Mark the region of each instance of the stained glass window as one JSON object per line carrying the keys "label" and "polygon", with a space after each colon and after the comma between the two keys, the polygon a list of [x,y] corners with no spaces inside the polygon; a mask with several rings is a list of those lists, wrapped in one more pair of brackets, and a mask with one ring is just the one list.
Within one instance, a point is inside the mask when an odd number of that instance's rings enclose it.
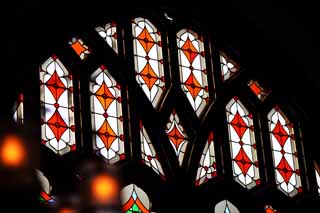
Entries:
{"label": "stained glass window", "polygon": [[40,72],[41,107],[42,144],[45,145],[57,154],[60,155],[76,150],[75,133],[74,110],[72,76],[58,58],[54,55],[53,55],[41,65]]}
{"label": "stained glass window", "polygon": [[123,128],[122,105],[120,86],[110,74],[105,66],[101,65],[91,76],[90,84],[91,100],[92,121],[93,139],[93,147],[97,154],[103,157],[103,159],[109,163],[114,163],[125,158]]}
{"label": "stained glass window", "polygon": [[293,125],[288,119],[278,106],[276,106],[269,112],[268,117],[269,128],[273,159],[273,163],[275,171],[275,176],[277,187],[283,192],[287,195],[291,197],[302,191],[300,175],[296,146],[294,135]]}
{"label": "stained glass window", "polygon": [[134,184],[131,184],[126,186],[121,190],[120,195],[121,202],[122,206],[122,212],[127,213],[149,213],[151,209],[151,203],[146,193],[140,188]]}
{"label": "stained glass window", "polygon": [[197,171],[196,182],[195,184],[198,186],[206,182],[210,179],[216,176],[217,176],[216,165],[215,153],[214,146],[214,136],[213,132],[210,132],[207,142],[204,149],[200,160],[200,164]]}
{"label": "stained glass window", "polygon": [[41,171],[36,169],[36,173],[38,180],[40,184],[41,189],[40,191],[39,200],[41,203],[48,204],[53,204],[55,202],[54,197],[53,197],[49,194],[51,194],[52,187],[49,182],[48,180]]}
{"label": "stained glass window", "polygon": [[24,106],[23,99],[23,95],[21,92],[18,96],[17,100],[15,104],[14,109],[15,110],[13,116],[14,121],[18,124],[22,125],[23,124],[24,116],[24,111],[23,106],[24,108],[23,104]]}
{"label": "stained glass window", "polygon": [[136,74],[136,79],[138,83],[154,107],[156,107],[160,101],[165,85],[163,66],[162,47],[161,34],[153,24],[149,20],[142,18],[135,18],[133,21],[132,26],[134,53],[135,68]]}
{"label": "stained glass window", "polygon": [[95,28],[95,29],[99,34],[116,53],[118,53],[117,34],[117,30],[116,23],[114,22],[110,23],[108,23],[103,27],[100,26]]}
{"label": "stained glass window", "polygon": [[318,167],[315,168],[316,179],[318,191],[319,196],[320,194],[320,172]]}
{"label": "stained glass window", "polygon": [[199,116],[202,112],[208,101],[209,95],[208,90],[207,73],[205,59],[204,45],[203,41],[203,37],[198,35],[194,32],[186,29],[181,29],[177,34],[178,56],[179,60],[180,80],[182,89],[186,95],[195,112]]}
{"label": "stained glass window", "polygon": [[221,69],[224,82],[225,81],[227,80],[235,74],[240,69],[239,65],[225,54],[224,52],[220,51],[220,57]]}
{"label": "stained glass window", "polygon": [[229,139],[232,161],[233,173],[234,179],[244,187],[249,189],[259,184],[260,184],[258,162],[257,156],[255,139],[253,121],[252,116],[247,110],[237,97],[233,97],[226,107],[228,125],[229,135]]}
{"label": "stained glass window", "polygon": [[159,175],[163,178],[164,178],[164,175],[162,167],[158,159],[158,156],[147,133],[141,122],[140,123],[140,130],[141,150],[141,154],[142,160],[146,165],[150,167]]}
{"label": "stained glass window", "polygon": [[280,212],[274,209],[273,208],[272,206],[268,205],[266,206],[265,207],[265,212],[268,213],[280,213]]}
{"label": "stained glass window", "polygon": [[87,57],[91,52],[91,50],[87,47],[89,46],[86,46],[82,40],[82,39],[75,37],[73,37],[69,43],[70,45],[76,53],[80,58],[82,60],[86,59]]}
{"label": "stained glass window", "polygon": [[214,213],[239,213],[239,211],[231,202],[227,200],[222,200],[224,201],[221,201],[217,204],[216,204]]}
{"label": "stained glass window", "polygon": [[180,167],[182,164],[185,152],[188,142],[188,138],[186,134],[182,125],[181,124],[178,116],[174,110],[170,116],[166,128],[166,132],[168,136],[170,142],[173,147],[176,154],[178,158],[179,163]]}
{"label": "stained glass window", "polygon": [[253,93],[262,101],[268,96],[269,92],[262,87],[260,85],[257,81],[250,80],[252,81],[249,81],[248,85]]}

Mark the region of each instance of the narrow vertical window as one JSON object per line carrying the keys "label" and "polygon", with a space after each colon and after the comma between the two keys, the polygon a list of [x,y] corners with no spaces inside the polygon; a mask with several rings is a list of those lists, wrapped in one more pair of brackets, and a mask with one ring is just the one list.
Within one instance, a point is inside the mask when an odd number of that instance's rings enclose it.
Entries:
{"label": "narrow vertical window", "polygon": [[239,211],[231,202],[227,200],[222,200],[224,201],[221,201],[217,204],[216,204],[214,213],[239,213]]}
{"label": "narrow vertical window", "polygon": [[213,132],[210,132],[207,142],[204,149],[200,160],[200,164],[197,171],[196,181],[196,185],[198,186],[206,182],[210,179],[216,176],[217,176],[216,165],[215,153],[214,146],[214,136]]}
{"label": "narrow vertical window", "polygon": [[162,167],[158,159],[158,156],[146,131],[142,124],[141,120],[140,123],[140,130],[141,150],[141,154],[142,160],[147,166],[152,168],[155,172],[163,178],[164,178],[164,175]]}
{"label": "narrow vertical window", "polygon": [[181,124],[178,116],[174,110],[170,116],[166,128],[166,132],[168,136],[170,142],[173,147],[176,154],[178,158],[179,163],[180,167],[182,164],[185,152],[188,142],[188,138],[186,134],[182,125]]}
{"label": "narrow vertical window", "polygon": [[41,65],[40,72],[40,83],[41,105],[41,116],[42,138],[42,143],[59,155],[62,155],[72,151],[76,150],[75,133],[74,110],[72,76],[58,58],[53,55]]}
{"label": "narrow vertical window", "polygon": [[266,206],[265,207],[265,213],[280,213],[280,212],[274,209],[273,208],[272,206],[268,205]]}
{"label": "narrow vertical window", "polygon": [[269,92],[262,87],[260,85],[257,81],[250,80],[248,84],[248,85],[253,93],[262,101],[268,96]]}
{"label": "narrow vertical window", "polygon": [[320,196],[320,172],[318,167],[315,168],[316,179],[317,185],[318,193]]}
{"label": "narrow vertical window", "polygon": [[20,125],[22,125],[24,120],[24,112],[23,93],[20,93],[18,96],[17,101],[15,102],[13,118],[16,123]]}
{"label": "narrow vertical window", "polygon": [[181,29],[177,34],[177,39],[178,53],[180,76],[181,88],[182,88],[194,110],[198,116],[202,113],[208,101],[209,95],[208,90],[207,73],[205,59],[204,45],[202,36],[198,36],[195,32],[185,29]]}
{"label": "narrow vertical window", "polygon": [[279,108],[280,107],[276,106],[269,112],[268,117],[271,145],[272,149],[273,163],[275,171],[275,175],[276,183],[280,191],[291,197],[302,191],[300,175],[296,146],[294,135],[293,125]]}
{"label": "narrow vertical window", "polygon": [[110,23],[107,23],[104,27],[100,27],[100,26],[95,28],[95,29],[99,34],[107,43],[116,53],[118,53],[118,49],[117,38],[118,37],[116,23],[114,22]]}
{"label": "narrow vertical window", "polygon": [[69,44],[76,53],[80,58],[82,60],[86,59],[87,57],[91,52],[91,50],[87,47],[89,46],[86,46],[82,40],[82,39],[75,37],[73,37],[69,43]]}
{"label": "narrow vertical window", "polygon": [[260,184],[258,162],[257,156],[253,122],[252,116],[247,110],[237,97],[234,97],[226,106],[227,117],[230,148],[231,152],[233,172],[234,179],[244,187],[249,189],[255,186]]}
{"label": "narrow vertical window", "polygon": [[120,86],[102,64],[91,76],[90,84],[91,100],[92,123],[93,137],[93,147],[97,154],[109,163],[114,163],[125,158],[124,143],[122,110]]}
{"label": "narrow vertical window", "polygon": [[220,51],[220,57],[221,69],[223,80],[225,81],[229,79],[231,77],[237,72],[239,71],[240,67],[237,63],[228,57],[224,52]]}
{"label": "narrow vertical window", "polygon": [[133,21],[132,26],[134,53],[135,68],[136,74],[136,79],[138,83],[143,90],[146,95],[155,108],[157,107],[160,101],[165,85],[163,66],[162,43],[160,33],[157,29],[149,20],[141,18],[135,18]]}
{"label": "narrow vertical window", "polygon": [[121,190],[120,195],[121,202],[122,206],[122,212],[127,213],[149,213],[151,209],[151,203],[146,193],[140,188],[134,184],[131,184],[126,186]]}

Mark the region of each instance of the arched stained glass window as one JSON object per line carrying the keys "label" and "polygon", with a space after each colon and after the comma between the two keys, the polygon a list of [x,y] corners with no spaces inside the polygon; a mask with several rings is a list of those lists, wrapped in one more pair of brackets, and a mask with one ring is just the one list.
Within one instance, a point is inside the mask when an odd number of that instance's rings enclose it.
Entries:
{"label": "arched stained glass window", "polygon": [[90,84],[91,100],[92,121],[93,139],[93,147],[97,152],[97,154],[103,157],[103,159],[109,163],[114,163],[125,158],[124,143],[122,108],[120,86],[110,74],[105,66],[101,65],[91,76]]}
{"label": "arched stained glass window", "polygon": [[53,197],[50,195],[52,190],[52,187],[48,179],[44,175],[41,171],[36,169],[36,174],[40,184],[41,189],[40,192],[39,199],[41,203],[53,203],[55,202]]}
{"label": "arched stained glass window", "polygon": [[199,167],[197,171],[196,182],[195,184],[197,185],[201,185],[201,184],[206,182],[210,179],[216,176],[217,176],[216,165],[215,153],[214,144],[214,136],[213,132],[210,132],[208,139],[202,154],[201,156],[200,163]]}
{"label": "arched stained glass window", "polygon": [[229,79],[231,77],[237,72],[239,71],[240,67],[236,62],[227,56],[227,54],[221,51],[220,52],[220,57],[221,69],[223,77],[224,82],[225,81]]}
{"label": "arched stained glass window", "polygon": [[136,18],[133,20],[132,27],[134,52],[134,56],[136,76],[136,80],[152,104],[156,108],[162,96],[165,85],[163,66],[162,47],[161,34],[153,24],[149,20],[142,18]]}
{"label": "arched stained glass window", "polygon": [[42,138],[42,143],[59,155],[65,154],[71,151],[76,150],[75,133],[74,111],[73,96],[73,89],[72,76],[58,58],[54,55],[53,55],[41,65],[40,72],[41,114]]}
{"label": "arched stained glass window", "polygon": [[277,187],[284,193],[288,196],[292,197],[298,193],[302,191],[299,167],[297,154],[296,143],[295,144],[293,125],[288,119],[278,106],[275,106],[268,114],[269,126],[271,145],[272,149],[273,163],[275,171],[275,176]]}
{"label": "arched stained glass window", "polygon": [[135,212],[144,213],[149,213],[151,209],[151,203],[146,193],[140,188],[134,184],[131,184],[126,186],[121,190],[120,195],[122,207],[122,212],[127,213],[137,213]]}
{"label": "arched stained glass window", "polygon": [[181,88],[182,88],[194,110],[198,116],[201,114],[208,101],[209,96],[208,89],[207,71],[206,67],[203,37],[198,35],[194,32],[186,29],[181,29],[177,34],[177,39],[178,53],[180,76]]}
{"label": "arched stained glass window", "polygon": [[23,93],[20,93],[18,96],[17,101],[15,102],[13,118],[16,123],[20,125],[24,124],[23,123],[24,117],[24,108],[23,97]]}
{"label": "arched stained glass window", "polygon": [[217,204],[216,204],[214,213],[239,213],[239,211],[231,202],[227,200],[222,200],[224,201],[221,201]]}
{"label": "arched stained glass window", "polygon": [[233,173],[234,179],[238,182],[244,187],[249,189],[255,186],[260,184],[260,180],[256,147],[254,132],[253,121],[252,116],[247,110],[237,97],[233,97],[226,107],[228,125],[229,139],[232,161]]}
{"label": "arched stained glass window", "polygon": [[265,213],[280,213],[280,212],[274,209],[273,208],[272,206],[268,205],[266,206],[265,207]]}
{"label": "arched stained glass window", "polygon": [[140,122],[140,130],[141,150],[141,155],[143,163],[150,167],[159,175],[163,178],[165,178],[163,170],[161,165],[158,159],[158,156],[146,131],[143,125],[142,126],[142,122]]}
{"label": "arched stained glass window", "polygon": [[83,41],[82,40],[82,39],[75,37],[73,37],[69,43],[69,44],[75,52],[80,58],[82,60],[86,59],[87,57],[91,52],[91,51],[87,45],[85,45]]}
{"label": "arched stained glass window", "polygon": [[188,142],[188,138],[185,132],[183,127],[180,122],[179,118],[177,114],[174,110],[170,116],[166,128],[166,132],[168,136],[170,142],[173,147],[178,159],[180,167],[182,164],[185,152]]}
{"label": "arched stained glass window", "polygon": [[118,49],[117,36],[118,38],[116,24],[115,22],[111,22],[113,23],[108,23],[103,27],[100,26],[95,28],[95,29],[99,34],[116,53],[118,53]]}

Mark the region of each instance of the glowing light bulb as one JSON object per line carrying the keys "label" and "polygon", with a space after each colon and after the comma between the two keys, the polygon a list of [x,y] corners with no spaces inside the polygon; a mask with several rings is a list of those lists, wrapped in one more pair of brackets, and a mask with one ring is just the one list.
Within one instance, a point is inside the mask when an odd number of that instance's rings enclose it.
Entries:
{"label": "glowing light bulb", "polygon": [[76,213],[75,210],[74,210],[70,208],[61,208],[58,213]]}
{"label": "glowing light bulb", "polygon": [[7,135],[3,140],[2,144],[0,148],[0,152],[1,162],[4,166],[9,167],[17,167],[21,166],[25,163],[26,157],[26,150],[23,144],[23,143],[22,139],[14,135]]}
{"label": "glowing light bulb", "polygon": [[115,201],[116,198],[118,193],[118,184],[116,180],[112,177],[107,175],[102,174],[104,175],[98,175],[93,178],[91,185],[91,190],[93,202],[95,202],[99,204],[108,204]]}

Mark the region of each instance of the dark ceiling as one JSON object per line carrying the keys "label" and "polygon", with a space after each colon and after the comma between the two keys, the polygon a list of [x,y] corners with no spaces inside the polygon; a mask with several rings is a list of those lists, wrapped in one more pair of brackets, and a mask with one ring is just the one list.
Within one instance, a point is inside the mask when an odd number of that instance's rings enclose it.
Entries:
{"label": "dark ceiling", "polygon": [[[198,5],[198,1],[189,2],[183,1],[162,1],[137,1],[128,3],[124,1],[63,1],[59,0],[42,2],[35,0],[23,1],[8,1],[6,6],[2,6],[0,15],[2,46],[1,56],[2,72],[2,82],[1,89],[3,100],[13,101],[13,95],[17,90],[21,80],[31,72],[37,72],[39,63],[43,61],[50,47],[61,42],[65,42],[65,32],[83,30],[93,26],[97,21],[107,17],[115,17],[137,8],[144,10],[151,8],[166,11],[170,16],[188,15],[207,25],[210,30],[221,31],[221,35],[235,47],[241,51],[241,63],[254,76],[267,79],[274,90],[290,100],[296,102],[309,121],[314,124],[320,118],[316,102],[320,89],[320,72],[317,64],[320,54],[320,46],[318,28],[319,14],[315,3],[305,1],[297,3],[282,1],[215,1],[208,3],[204,2]],[[9,86],[9,80],[14,79],[16,83]],[[2,112],[7,111],[2,107]]]}

